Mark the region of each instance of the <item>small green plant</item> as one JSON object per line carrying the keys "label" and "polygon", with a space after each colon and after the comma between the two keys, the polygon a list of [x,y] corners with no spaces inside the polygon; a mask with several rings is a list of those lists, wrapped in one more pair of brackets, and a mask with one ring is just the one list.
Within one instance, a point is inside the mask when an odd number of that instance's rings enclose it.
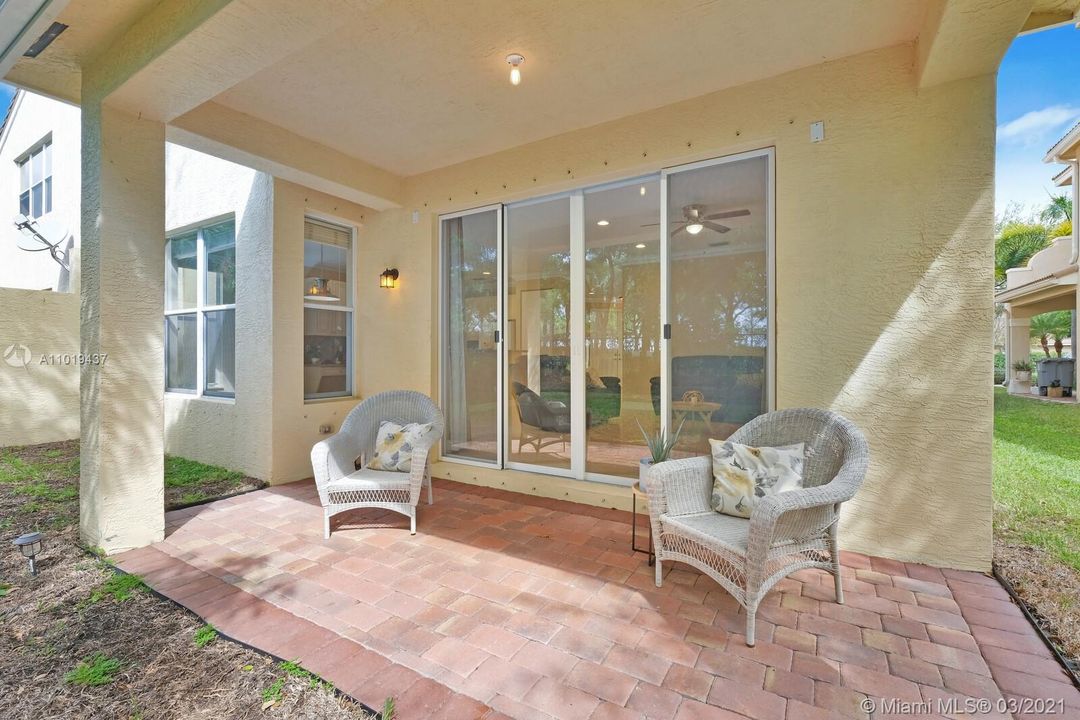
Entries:
{"label": "small green plant", "polygon": [[201,502],[209,498],[208,494],[201,492],[189,492],[181,495],[180,504],[185,505],[189,505]]}
{"label": "small green plant", "polygon": [[212,625],[206,624],[196,630],[194,634],[194,643],[197,648],[202,648],[214,641],[217,636],[217,631]]}
{"label": "small green plant", "polygon": [[679,425],[675,432],[672,436],[668,437],[663,427],[653,434],[649,434],[641,425],[640,421],[636,421],[641,432],[649,449],[652,463],[657,464],[665,461],[669,459],[671,451],[678,441],[685,419],[679,423]]}
{"label": "small green plant", "polygon": [[269,686],[263,690],[262,695],[264,702],[263,708],[265,709],[281,701],[283,697],[283,690],[285,681],[285,677],[283,676],[278,678]]}
{"label": "small green plant", "polygon": [[1027,360],[1021,360],[1013,363],[1013,369],[1018,372],[1032,372],[1032,367],[1031,363]]}
{"label": "small green plant", "polygon": [[139,576],[131,574],[114,574],[100,587],[94,590],[89,599],[89,604],[94,604],[111,595],[116,602],[123,602],[133,597],[135,593],[142,592],[148,589]]}
{"label": "small green plant", "polygon": [[386,697],[382,710],[380,714],[381,720],[394,720],[396,711],[394,699],[393,697]]}
{"label": "small green plant", "polygon": [[4,597],[11,592],[12,586],[7,583],[0,583],[0,597]]}
{"label": "small green plant", "polygon": [[303,680],[307,680],[312,689],[322,688],[329,691],[333,688],[332,684],[323,680],[301,666],[298,662],[292,661],[282,661],[279,666],[288,675]]}
{"label": "small green plant", "polygon": [[99,651],[85,658],[72,670],[65,675],[65,681],[72,684],[91,687],[107,685],[113,682],[117,673],[122,667],[122,661],[107,656]]}

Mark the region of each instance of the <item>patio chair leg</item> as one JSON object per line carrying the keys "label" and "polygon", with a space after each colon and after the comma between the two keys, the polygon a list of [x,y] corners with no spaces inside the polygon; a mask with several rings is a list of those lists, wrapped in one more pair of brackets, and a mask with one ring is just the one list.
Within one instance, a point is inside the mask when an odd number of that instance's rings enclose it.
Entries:
{"label": "patio chair leg", "polygon": [[834,523],[829,530],[829,547],[830,551],[832,568],[831,570],[834,577],[835,596],[837,604],[844,604],[844,599],[842,585],[841,569],[839,560],[838,541],[838,523]]}
{"label": "patio chair leg", "polygon": [[751,607],[746,608],[747,613],[746,632],[746,645],[750,647],[755,646],[755,628],[756,620],[757,604],[755,604]]}
{"label": "patio chair leg", "polygon": [[655,558],[655,583],[656,587],[661,587],[663,578],[662,571],[661,561],[658,555]]}
{"label": "patio chair leg", "polygon": [[414,506],[411,510],[410,518],[411,528],[411,535],[416,535],[416,509]]}
{"label": "patio chair leg", "polygon": [[324,539],[330,539],[330,515],[328,507],[327,509],[324,509]]}
{"label": "patio chair leg", "polygon": [[433,479],[429,474],[427,479],[428,487],[428,503],[429,505],[433,504]]}

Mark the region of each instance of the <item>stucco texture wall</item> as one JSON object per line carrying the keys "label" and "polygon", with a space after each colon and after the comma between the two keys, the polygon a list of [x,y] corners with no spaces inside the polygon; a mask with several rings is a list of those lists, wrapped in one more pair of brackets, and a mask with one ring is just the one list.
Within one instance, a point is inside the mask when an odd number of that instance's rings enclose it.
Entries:
{"label": "stucco texture wall", "polygon": [[[15,345],[15,355],[0,357],[0,447],[61,441],[79,437],[79,368],[71,356],[79,352],[79,298],[77,294],[0,288],[0,355]],[[17,359],[25,356],[19,346],[30,349],[29,362],[24,366]],[[46,356],[49,364],[42,364],[42,355]]]}
{"label": "stucco texture wall", "polygon": [[[404,326],[422,338],[437,328],[437,213],[600,182],[690,161],[768,146],[776,147],[776,283],[777,405],[829,407],[853,419],[869,438],[873,460],[863,490],[843,510],[841,539],[846,548],[908,560],[984,571],[990,566],[992,399],[990,385],[992,312],[991,242],[994,127],[994,76],[988,75],[918,90],[912,46],[899,46],[812,67],[513,149],[409,179],[406,208],[383,212],[367,226],[371,240],[383,253],[381,264],[400,267],[403,281],[398,295],[381,295],[361,317],[363,338],[376,344],[362,349],[362,388],[417,387],[437,393],[436,342],[420,345],[386,335]],[[824,120],[826,141],[811,144],[807,126]],[[491,483],[494,475],[458,467],[457,475]],[[411,222],[411,210],[420,210],[420,223]]]}
{"label": "stucco texture wall", "polygon": [[166,227],[168,232],[228,216],[234,217],[236,236],[236,336],[235,399],[190,396],[178,393],[165,394],[165,452],[241,471],[260,479],[271,476],[271,437],[273,394],[268,388],[274,363],[269,340],[273,331],[272,293],[273,243],[273,179],[267,174],[169,143],[166,147]]}

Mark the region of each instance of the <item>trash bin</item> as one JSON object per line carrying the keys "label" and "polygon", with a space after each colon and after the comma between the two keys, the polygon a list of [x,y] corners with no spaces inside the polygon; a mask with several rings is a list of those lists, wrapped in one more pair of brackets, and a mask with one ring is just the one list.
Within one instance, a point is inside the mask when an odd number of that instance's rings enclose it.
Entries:
{"label": "trash bin", "polygon": [[1064,389],[1064,396],[1071,396],[1074,382],[1074,360],[1070,358],[1046,358],[1038,362],[1038,385],[1040,389],[1040,395],[1046,395],[1046,389],[1052,385],[1055,380]]}

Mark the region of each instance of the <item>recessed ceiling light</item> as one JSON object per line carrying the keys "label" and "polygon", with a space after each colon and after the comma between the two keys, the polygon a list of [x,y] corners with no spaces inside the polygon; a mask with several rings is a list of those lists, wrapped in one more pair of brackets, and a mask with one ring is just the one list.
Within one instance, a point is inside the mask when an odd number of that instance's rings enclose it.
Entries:
{"label": "recessed ceiling light", "polygon": [[645,186],[641,186],[640,189],[640,195],[644,196],[645,194],[646,196],[646,188]]}
{"label": "recessed ceiling light", "polygon": [[511,83],[516,86],[520,84],[521,80],[521,74],[520,67],[524,62],[526,58],[522,55],[517,53],[513,53],[506,56],[506,62],[511,66],[510,79]]}
{"label": "recessed ceiling light", "polygon": [[644,243],[638,243],[634,246],[638,249],[644,249],[646,246],[646,244]]}
{"label": "recessed ceiling light", "polygon": [[482,271],[482,274],[485,275],[491,275],[491,272],[489,271]]}
{"label": "recessed ceiling light", "polygon": [[607,226],[611,223],[608,220],[604,219],[597,221],[597,225],[602,227]]}

